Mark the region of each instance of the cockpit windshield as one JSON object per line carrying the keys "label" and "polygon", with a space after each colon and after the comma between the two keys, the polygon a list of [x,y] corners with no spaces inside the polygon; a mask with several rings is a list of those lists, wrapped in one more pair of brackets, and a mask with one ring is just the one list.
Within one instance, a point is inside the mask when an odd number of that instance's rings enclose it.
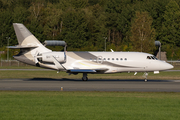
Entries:
{"label": "cockpit windshield", "polygon": [[159,60],[154,56],[153,56],[155,60]]}
{"label": "cockpit windshield", "polygon": [[154,56],[147,56],[147,59],[155,60],[159,60]]}

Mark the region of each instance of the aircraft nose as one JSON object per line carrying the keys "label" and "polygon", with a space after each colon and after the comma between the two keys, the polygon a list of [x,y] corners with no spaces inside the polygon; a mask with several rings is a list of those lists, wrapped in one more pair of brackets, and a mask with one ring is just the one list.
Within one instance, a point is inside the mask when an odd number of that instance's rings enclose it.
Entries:
{"label": "aircraft nose", "polygon": [[174,67],[174,66],[170,64],[168,65],[170,65],[169,68],[169,69],[173,69]]}
{"label": "aircraft nose", "polygon": [[174,66],[168,63],[164,62],[165,63],[161,64],[161,68],[164,70],[166,70],[174,68]]}

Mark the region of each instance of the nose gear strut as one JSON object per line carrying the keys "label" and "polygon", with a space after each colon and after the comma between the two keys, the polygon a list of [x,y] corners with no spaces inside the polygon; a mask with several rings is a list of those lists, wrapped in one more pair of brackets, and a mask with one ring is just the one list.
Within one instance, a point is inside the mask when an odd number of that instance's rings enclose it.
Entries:
{"label": "nose gear strut", "polygon": [[147,78],[148,74],[146,71],[143,75],[144,78],[145,76],[145,80],[143,81],[147,82]]}

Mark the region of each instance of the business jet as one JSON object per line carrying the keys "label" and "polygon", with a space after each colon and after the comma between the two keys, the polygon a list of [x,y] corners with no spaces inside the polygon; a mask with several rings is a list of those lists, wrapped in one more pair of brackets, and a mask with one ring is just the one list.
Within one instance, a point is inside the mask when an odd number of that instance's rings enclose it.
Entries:
{"label": "business jet", "polygon": [[112,73],[131,72],[135,72],[134,76],[135,75],[139,72],[144,72],[145,74],[145,81],[147,81],[147,78],[148,72],[154,72],[155,74],[165,70],[171,69],[174,67],[170,64],[163,61],[159,60],[154,56],[151,54],[140,52],[114,52],[112,49],[111,52],[67,52],[66,49],[66,43],[63,41],[47,41],[46,44],[51,44],[58,43],[56,44],[61,45],[64,47],[64,51],[59,52],[55,51],[53,51],[47,48],[41,43],[38,40],[23,24],[19,23],[13,23],[14,28],[18,41],[19,45],[13,46],[9,46],[9,48],[16,49],[20,49],[20,53],[12,57],[21,62],[31,65],[46,68],[55,70],[60,71],[65,71],[70,74],[74,74],[83,73],[82,79],[83,81],[87,81],[88,79],[87,74],[97,74]]}

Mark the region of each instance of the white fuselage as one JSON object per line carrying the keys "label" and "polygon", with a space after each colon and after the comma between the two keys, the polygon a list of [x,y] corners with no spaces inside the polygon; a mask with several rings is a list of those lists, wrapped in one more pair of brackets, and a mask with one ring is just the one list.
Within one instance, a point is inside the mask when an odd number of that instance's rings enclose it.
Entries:
{"label": "white fuselage", "polygon": [[154,59],[147,59],[148,56],[154,56],[152,55],[147,53],[133,52],[66,52],[66,54],[67,58],[66,63],[62,64],[66,69],[98,69],[105,68],[109,69],[104,73],[126,72],[131,71],[141,72],[146,71],[144,72],[153,71],[160,71],[169,69],[173,68],[173,66],[163,61],[158,60]]}
{"label": "white fuselage", "polygon": [[[137,52],[66,52],[64,55],[64,52],[46,52],[44,53],[40,53],[43,55],[38,56],[40,67],[43,67],[57,70],[61,71],[62,70],[64,71],[70,69],[82,69],[84,70],[89,69],[93,70],[97,69],[102,70],[107,69],[102,73],[107,73],[126,72],[143,72],[160,71],[167,70],[173,68],[173,66],[168,63],[164,61],[158,60],[154,58],[148,59],[148,57],[153,57],[153,55],[147,53]],[[34,56],[36,55],[31,52],[28,53],[24,54],[21,56],[14,56],[14,58],[18,60],[28,64],[35,65],[34,62]],[[57,60],[63,67],[59,68],[55,65],[53,61],[52,56],[54,56]],[[34,52],[35,54],[35,49]]]}

